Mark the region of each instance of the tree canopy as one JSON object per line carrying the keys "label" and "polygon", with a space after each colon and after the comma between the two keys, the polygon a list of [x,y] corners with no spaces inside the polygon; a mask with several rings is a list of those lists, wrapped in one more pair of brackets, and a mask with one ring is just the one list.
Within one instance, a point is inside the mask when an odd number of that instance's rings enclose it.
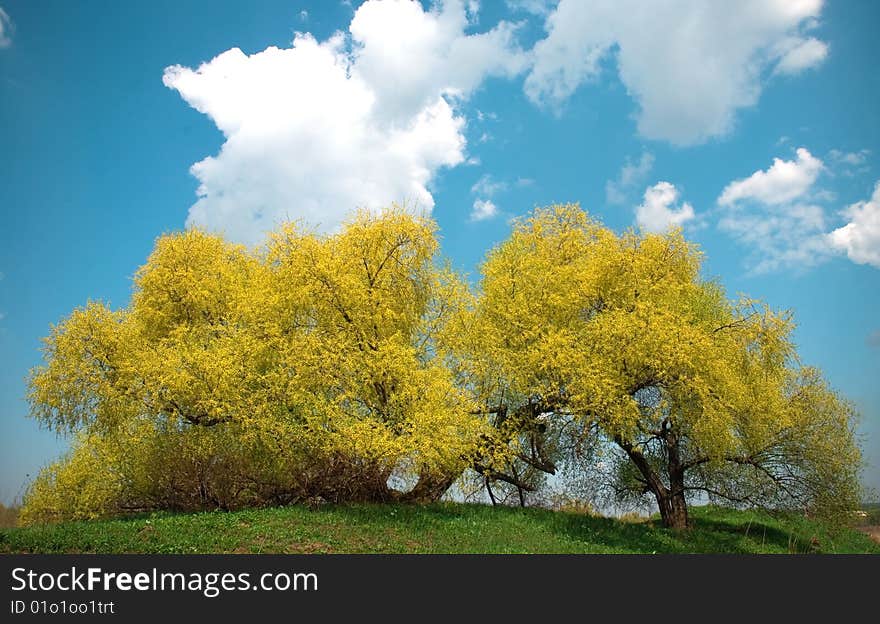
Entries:
{"label": "tree canopy", "polygon": [[260,249],[248,249],[197,229],[164,235],[136,276],[130,305],[116,311],[92,301],[53,327],[44,345],[45,364],[31,372],[29,398],[34,418],[75,438],[69,455],[44,470],[29,491],[23,521],[106,515],[137,509],[234,507],[306,500],[435,500],[465,473],[480,475],[494,503],[493,483],[523,491],[538,489],[562,462],[576,463],[586,478],[605,476],[618,498],[652,496],[667,526],[686,526],[688,501],[701,494],[739,504],[795,507],[836,514],[857,503],[859,455],[851,406],[828,387],[817,370],[799,365],[791,338],[792,318],[749,299],[729,301],[720,284],[700,277],[701,253],[676,230],[664,235],[611,232],[573,204],[540,209],[515,224],[511,236],[488,254],[477,289],[439,259],[435,223],[395,207],[381,213],[358,212],[338,232],[323,236],[293,223],[280,226]]}
{"label": "tree canopy", "polygon": [[[115,312],[93,301],[54,327],[45,344],[45,365],[32,371],[29,395],[33,416],[58,430],[78,434],[71,456],[46,470],[34,487],[25,511],[35,516],[67,516],[65,505],[43,504],[41,493],[64,488],[63,482],[100,482],[104,497],[82,507],[95,515],[128,508],[226,506],[322,497],[331,500],[381,500],[393,495],[387,484],[394,472],[423,477],[422,492],[433,475],[462,472],[467,447],[481,426],[437,351],[436,336],[467,290],[457,276],[436,262],[435,224],[393,208],[378,218],[360,212],[338,233],[323,237],[289,224],[279,229],[262,249],[252,251],[196,229],[162,236],[146,264],[136,274],[131,305]],[[65,495],[71,504],[84,489],[77,486]]]}
{"label": "tree canopy", "polygon": [[719,283],[699,278],[701,253],[676,230],[663,235],[628,232],[619,236],[588,217],[578,206],[566,205],[540,210],[516,224],[511,237],[490,253],[482,271],[481,296],[468,323],[477,340],[469,345],[466,360],[486,412],[496,414],[523,400],[530,401],[532,418],[580,422],[580,432],[592,432],[610,445],[617,494],[653,495],[665,524],[678,527],[687,525],[687,500],[700,493],[736,503],[778,505],[840,511],[857,505],[859,452],[853,436],[854,413],[850,405],[829,389],[815,369],[800,367],[794,354],[791,316],[747,299],[729,301]]}

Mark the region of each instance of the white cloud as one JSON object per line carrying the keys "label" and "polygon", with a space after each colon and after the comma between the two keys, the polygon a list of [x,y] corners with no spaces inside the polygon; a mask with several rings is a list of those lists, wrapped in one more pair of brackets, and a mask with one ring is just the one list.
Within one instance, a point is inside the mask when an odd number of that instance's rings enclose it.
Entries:
{"label": "white cloud", "polygon": [[600,76],[603,60],[613,55],[620,78],[639,106],[637,120],[639,132],[647,138],[667,140],[680,145],[694,144],[728,133],[733,127],[736,111],[756,104],[769,71],[792,73],[820,63],[828,51],[823,42],[804,36],[821,12],[823,0],[744,0],[736,2],[707,2],[703,0],[678,0],[663,3],[634,0],[562,0],[546,20],[547,37],[536,44],[534,65],[526,80],[525,91],[533,102],[557,108],[581,85]]}
{"label": "white cloud", "polygon": [[408,0],[370,0],[359,7],[350,25],[350,31],[354,42],[352,75],[360,78],[371,87],[377,98],[377,112],[392,120],[409,117],[443,95],[453,98],[466,97],[479,86],[487,76],[513,76],[527,69],[528,56],[516,45],[515,36],[517,25],[503,21],[487,32],[467,35],[463,32],[468,26],[468,14],[460,0],[445,0],[441,10],[425,12],[419,2]]}
{"label": "white cloud", "polygon": [[478,22],[479,13],[480,9],[480,4],[479,0],[467,0],[466,7],[466,14],[468,18],[469,23],[474,23]]}
{"label": "white cloud", "polygon": [[822,188],[815,190],[810,193],[810,197],[812,201],[821,202],[834,202],[837,198],[837,193],[829,189]]}
{"label": "white cloud", "polygon": [[304,9],[300,11],[299,16],[300,20],[304,22],[308,20],[309,16],[309,12]]}
{"label": "white cloud", "polygon": [[793,75],[798,74],[805,70],[821,64],[827,56],[829,49],[826,43],[812,37],[807,38],[794,37],[786,39],[776,48],[780,58],[774,70],[775,73]]}
{"label": "white cloud", "polygon": [[471,221],[481,221],[491,219],[498,215],[498,207],[490,200],[481,200],[479,199],[474,202],[470,218]]}
{"label": "white cloud", "polygon": [[633,163],[628,157],[616,180],[610,180],[606,182],[606,199],[609,204],[622,204],[626,202],[631,191],[645,181],[653,168],[654,157],[651,153],[643,152],[638,162]]}
{"label": "white cloud", "polygon": [[871,151],[867,149],[863,149],[856,152],[846,152],[836,149],[832,149],[829,153],[829,158],[836,163],[855,167],[859,167],[866,164],[868,157],[871,153]]}
{"label": "white cloud", "polygon": [[740,243],[752,250],[746,261],[754,273],[762,273],[786,267],[803,269],[818,264],[831,257],[833,252],[827,238],[825,210],[816,201],[830,201],[834,197],[827,191],[813,188],[825,165],[804,147],[796,150],[797,159],[786,161],[776,157],[769,169],[757,171],[747,178],[734,181],[726,186],[716,202],[724,211],[717,225]]}
{"label": "white cloud", "polygon": [[[718,227],[752,250],[747,262],[754,272],[759,273],[786,267],[805,268],[821,263],[836,254],[846,254],[852,262],[880,267],[880,181],[876,186],[871,199],[853,204],[839,212],[848,222],[830,232],[824,207],[815,202],[831,202],[837,196],[826,189],[816,188],[817,179],[824,168],[822,161],[812,156],[806,148],[797,149],[797,160],[787,161],[775,158],[772,166],[766,170],[756,172],[747,178],[729,183],[716,201],[723,211]],[[837,163],[861,164],[869,152],[844,153],[833,149],[828,156]]]}
{"label": "white cloud", "polygon": [[498,116],[495,112],[489,111],[490,112],[485,112],[477,108],[476,112],[477,120],[481,122],[485,120],[494,121],[498,121]]}
{"label": "white cloud", "polygon": [[841,214],[850,221],[845,225],[831,232],[829,238],[833,247],[846,253],[852,261],[861,264],[868,264],[880,269],[880,181],[875,186],[872,196],[869,200],[858,202],[844,209]]}
{"label": "white cloud", "polygon": [[803,196],[812,187],[824,167],[822,161],[814,157],[806,148],[797,148],[797,160],[786,161],[775,157],[773,163],[766,171],[757,171],[747,178],[732,182],[726,186],[718,200],[719,205],[728,206],[738,201],[751,200],[772,205],[783,204]]}
{"label": "white cloud", "polygon": [[647,189],[644,194],[644,202],[636,208],[636,219],[639,226],[650,232],[662,232],[673,226],[679,226],[695,218],[694,208],[686,202],[676,209],[675,205],[679,198],[679,192],[674,185],[668,182],[662,181]]}
{"label": "white cloud", "polygon": [[290,48],[270,48],[248,56],[234,47],[194,70],[176,65],[165,69],[164,84],[177,91],[194,108],[210,117],[227,138],[219,153],[194,164],[191,171],[199,181],[198,200],[190,209],[187,223],[226,233],[232,239],[254,244],[280,220],[302,218],[329,231],[356,206],[375,208],[403,201],[421,210],[431,210],[435,202],[428,188],[438,169],[465,163],[464,117],[456,112],[456,103],[470,94],[489,75],[511,75],[523,69],[526,57],[514,42],[515,27],[503,21],[485,33],[466,34],[468,16],[461,0],[451,0],[426,13],[418,2],[406,0],[369,0],[356,10],[350,26],[350,43],[341,32],[320,43],[308,34],[297,34]]}
{"label": "white cloud", "polygon": [[519,11],[528,13],[539,16],[545,16],[550,12],[557,0],[506,0],[506,4],[509,10],[516,12]]}
{"label": "white cloud", "polygon": [[14,30],[14,26],[9,15],[0,6],[0,49],[8,47],[12,45],[12,39],[11,37]]}
{"label": "white cloud", "polygon": [[507,190],[508,186],[506,182],[494,179],[490,174],[483,174],[471,188],[471,192],[478,195],[491,197],[497,193]]}
{"label": "white cloud", "polygon": [[833,254],[825,234],[825,216],[823,208],[815,204],[793,203],[784,205],[766,206],[761,209],[739,209],[729,212],[719,220],[718,227],[731,235],[739,242],[751,250],[745,261],[753,273],[764,273],[784,268],[804,269],[820,264]]}

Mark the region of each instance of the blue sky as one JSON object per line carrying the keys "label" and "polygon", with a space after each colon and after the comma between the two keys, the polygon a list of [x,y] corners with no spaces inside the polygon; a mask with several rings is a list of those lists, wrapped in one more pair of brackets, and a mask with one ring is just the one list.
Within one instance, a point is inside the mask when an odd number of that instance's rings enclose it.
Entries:
{"label": "blue sky", "polygon": [[616,230],[679,226],[706,251],[705,275],[719,277],[731,294],[744,293],[795,313],[802,362],[822,368],[833,385],[857,404],[862,414],[867,483],[880,490],[880,193],[880,50],[875,43],[880,6],[873,2],[765,1],[730,3],[677,0],[660,11],[656,3],[591,0],[417,3],[405,2],[163,2],[139,3],[0,0],[0,500],[11,501],[40,467],[63,452],[65,443],[26,418],[25,378],[51,325],[91,298],[126,305],[131,277],[161,233],[196,224],[251,244],[279,219],[300,218],[331,231],[352,207],[401,201],[430,210],[440,225],[444,253],[472,276],[485,252],[509,233],[509,220],[540,204],[575,201]]}

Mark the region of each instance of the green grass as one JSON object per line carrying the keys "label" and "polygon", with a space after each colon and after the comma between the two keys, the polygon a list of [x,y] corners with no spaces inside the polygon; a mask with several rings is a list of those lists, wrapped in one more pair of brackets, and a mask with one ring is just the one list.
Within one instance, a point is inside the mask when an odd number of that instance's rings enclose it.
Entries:
{"label": "green grass", "polygon": [[811,521],[796,516],[774,517],[759,511],[738,511],[711,506],[692,509],[693,528],[679,532],[662,529],[657,521],[631,522],[555,511],[458,504],[413,505],[371,505],[324,506],[314,510],[300,506],[239,511],[186,514],[159,513],[126,519],[79,522],[0,530],[0,553],[483,553],[778,553],[803,552],[880,554],[880,546],[859,532],[847,529],[834,533]]}

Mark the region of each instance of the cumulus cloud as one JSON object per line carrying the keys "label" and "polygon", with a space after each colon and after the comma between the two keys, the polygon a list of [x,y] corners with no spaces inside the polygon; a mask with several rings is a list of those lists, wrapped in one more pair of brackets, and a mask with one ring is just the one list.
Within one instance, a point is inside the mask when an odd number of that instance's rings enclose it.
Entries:
{"label": "cumulus cloud", "polygon": [[805,269],[819,264],[830,257],[833,252],[829,245],[825,233],[826,222],[824,210],[821,206],[805,203],[793,203],[780,206],[765,206],[750,210],[742,208],[727,214],[720,219],[719,228],[733,236],[740,243],[751,250],[746,262],[752,272],[758,274],[785,268]]}
{"label": "cumulus cloud", "polygon": [[646,231],[655,232],[662,232],[673,226],[679,226],[694,219],[695,215],[693,207],[687,201],[679,207],[675,207],[679,199],[679,192],[673,184],[665,181],[661,181],[647,189],[644,194],[644,201],[636,208],[636,219],[639,226]]}
{"label": "cumulus cloud", "polygon": [[469,218],[470,222],[475,222],[487,220],[497,217],[499,213],[497,205],[489,198],[497,194],[505,191],[509,188],[509,184],[501,180],[498,180],[489,174],[484,174],[475,182],[471,188],[472,193],[481,197],[474,201]]}
{"label": "cumulus cloud", "polygon": [[867,149],[863,149],[856,152],[846,152],[836,149],[832,149],[829,153],[829,157],[836,162],[839,163],[852,166],[860,166],[865,164],[871,152]]}
{"label": "cumulus cloud", "polygon": [[11,46],[12,42],[12,35],[14,28],[12,21],[8,14],[0,6],[0,49]]}
{"label": "cumulus cloud", "polygon": [[737,2],[707,2],[703,0],[678,0],[662,3],[633,0],[562,0],[545,22],[547,36],[534,47],[534,65],[525,82],[526,95],[535,103],[557,108],[581,85],[600,76],[605,59],[615,60],[619,77],[638,104],[637,120],[639,132],[647,138],[665,140],[682,145],[694,144],[728,133],[734,124],[736,111],[756,104],[768,74],[794,74],[821,63],[828,51],[826,44],[806,34],[821,13],[823,0],[745,0]]}
{"label": "cumulus cloud", "polygon": [[550,11],[557,0],[506,0],[507,7],[512,11],[519,11],[528,13],[539,16],[546,16]]}
{"label": "cumulus cloud", "polygon": [[865,174],[871,171],[871,166],[868,161],[871,156],[871,150],[867,149],[862,149],[852,152],[847,152],[838,149],[834,149],[828,152],[828,161],[832,168],[833,173],[841,175],[846,178],[854,178]]}
{"label": "cumulus cloud", "polygon": [[769,169],[756,171],[747,178],[736,180],[726,186],[716,202],[724,211],[718,223],[720,229],[727,232],[743,245],[752,249],[747,261],[754,273],[763,273],[785,267],[805,268],[818,264],[833,254],[826,235],[826,218],[824,209],[816,201],[829,199],[828,194],[813,188],[824,167],[823,162],[803,147],[796,150],[796,159],[787,161],[776,157]]}
{"label": "cumulus cloud", "polygon": [[726,206],[742,200],[753,200],[767,204],[774,205],[786,203],[802,196],[812,187],[823,168],[823,162],[815,157],[806,148],[797,148],[795,160],[786,161],[775,157],[773,163],[766,171],[758,170],[747,178],[731,182],[723,191],[718,201],[719,205]]}
{"label": "cumulus cloud", "polygon": [[841,213],[848,220],[847,224],[831,232],[829,238],[832,245],[835,249],[845,252],[849,259],[857,263],[870,265],[880,269],[880,181],[875,186],[872,196],[869,200],[858,202],[844,209]]}
{"label": "cumulus cloud", "polygon": [[779,60],[774,69],[774,73],[781,74],[796,75],[805,70],[821,64],[828,55],[829,48],[826,43],[812,37],[807,38],[793,37],[784,40],[777,48]]}
{"label": "cumulus cloud", "polygon": [[632,190],[645,182],[653,167],[654,157],[651,153],[643,152],[638,162],[633,162],[628,158],[619,173],[617,179],[606,181],[606,201],[610,204],[622,204],[626,202]]}
{"label": "cumulus cloud", "polygon": [[460,0],[446,0],[439,11],[425,12],[419,2],[410,0],[369,0],[358,9],[350,25],[351,36],[354,42],[352,74],[367,83],[376,95],[376,112],[386,119],[395,120],[412,116],[442,95],[452,98],[467,97],[488,76],[514,76],[527,68],[528,57],[517,45],[515,39],[517,25],[503,21],[487,32],[466,35],[464,31],[468,26],[468,12]]}
{"label": "cumulus cloud", "polygon": [[471,192],[478,195],[490,197],[500,192],[507,190],[508,186],[506,182],[498,180],[489,174],[483,174],[471,188]]}
{"label": "cumulus cloud", "polygon": [[299,32],[289,48],[270,48],[248,56],[235,47],[194,69],[174,65],[165,70],[163,81],[194,108],[210,117],[226,137],[220,152],[193,165],[191,171],[199,182],[197,202],[192,206],[186,223],[224,232],[232,239],[254,244],[281,220],[301,218],[326,230],[332,229],[355,207],[379,208],[399,200],[425,212],[435,206],[429,187],[438,169],[466,162],[464,129],[466,121],[456,107],[490,75],[512,75],[525,68],[526,56],[514,42],[514,26],[503,21],[487,32],[468,34],[468,12],[461,0],[449,0],[428,12],[411,0],[369,0],[357,9],[350,25],[350,40],[339,32],[323,42]]}
{"label": "cumulus cloud", "polygon": [[496,217],[499,213],[497,206],[490,200],[483,200],[479,199],[474,202],[470,218],[471,221],[479,221],[488,220]]}
{"label": "cumulus cloud", "polygon": [[828,159],[835,167],[835,171],[846,177],[854,177],[858,175],[865,174],[870,171],[870,166],[868,162],[872,150],[864,149],[852,152],[847,152],[836,149],[831,149],[828,154]]}
{"label": "cumulus cloud", "polygon": [[[767,170],[759,170],[747,178],[730,182],[716,201],[724,212],[717,225],[752,250],[749,262],[756,273],[787,267],[806,268],[820,263],[838,254],[844,254],[854,262],[880,268],[880,181],[875,187],[870,199],[852,204],[838,213],[847,223],[830,231],[826,211],[820,203],[834,201],[835,194],[817,187],[817,178],[826,167],[805,148],[799,148],[796,160],[787,161],[777,158]],[[860,165],[868,155],[867,151],[848,153],[832,150],[828,156],[837,163]]]}

